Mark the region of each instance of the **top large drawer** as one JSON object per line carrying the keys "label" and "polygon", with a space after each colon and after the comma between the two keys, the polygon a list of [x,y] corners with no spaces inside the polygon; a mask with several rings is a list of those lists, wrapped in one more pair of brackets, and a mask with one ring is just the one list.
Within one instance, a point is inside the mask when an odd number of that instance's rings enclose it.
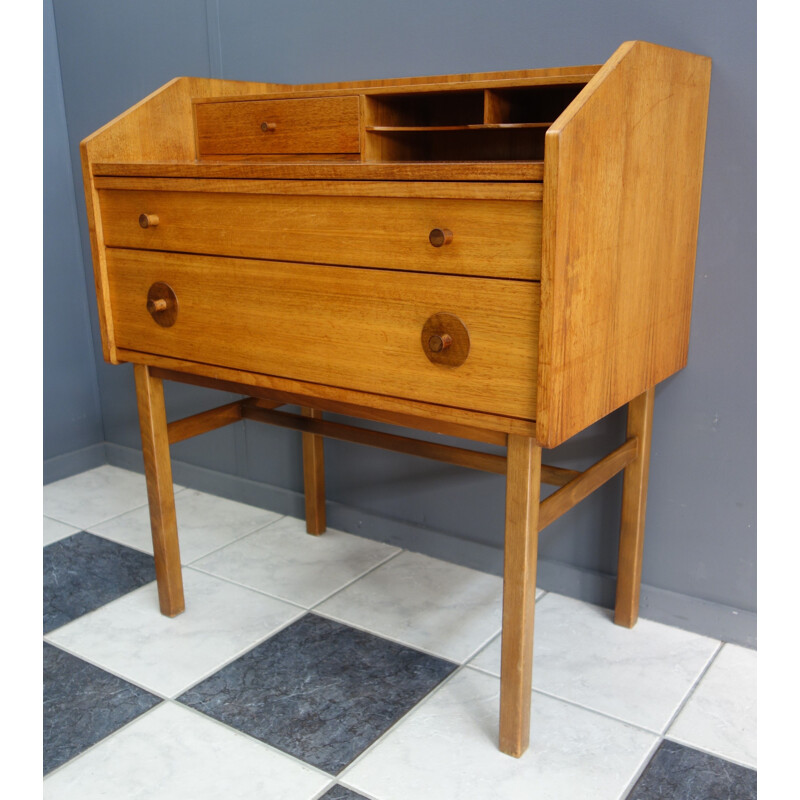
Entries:
{"label": "top large drawer", "polygon": [[202,158],[217,155],[308,154],[359,153],[359,110],[357,97],[331,97],[324,98],[196,103],[195,108],[198,154]]}
{"label": "top large drawer", "polygon": [[[539,279],[541,259],[541,202],[527,199],[495,199],[506,196],[525,198],[524,189],[490,184],[469,197],[457,197],[452,184],[446,184],[436,197],[435,184],[400,183],[400,187],[373,182],[356,182],[246,181],[203,181],[204,191],[169,191],[171,185],[183,187],[192,182],[159,180],[159,190],[140,189],[150,181],[110,179],[110,185],[138,187],[133,189],[99,188],[99,197],[104,239],[106,246],[314,263],[533,280]],[[383,196],[388,192],[400,192],[402,196]]]}

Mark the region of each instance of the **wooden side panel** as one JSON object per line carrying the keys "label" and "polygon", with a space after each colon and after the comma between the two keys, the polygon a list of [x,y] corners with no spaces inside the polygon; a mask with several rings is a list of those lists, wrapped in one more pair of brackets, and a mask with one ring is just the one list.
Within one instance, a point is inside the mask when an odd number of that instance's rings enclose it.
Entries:
{"label": "wooden side panel", "polygon": [[[180,359],[319,384],[531,420],[535,408],[536,332],[538,317],[538,283],[252,260],[109,248],[108,255],[113,311],[120,347]],[[459,367],[431,363],[424,350],[421,336],[426,320],[440,311],[459,317],[469,330],[470,348],[466,361]],[[168,283],[177,295],[178,315],[171,328],[156,324],[146,307],[149,286],[162,281]]]}
{"label": "wooden side panel", "polygon": [[710,75],[710,59],[638,41],[622,45],[548,131],[546,135],[543,227],[542,306],[540,335],[537,439],[542,446],[552,448],[686,365]]}
{"label": "wooden side panel", "polygon": [[104,358],[113,363],[118,363],[110,305],[103,233],[96,190],[91,168],[97,162],[120,161],[128,163],[139,163],[157,161],[195,161],[194,127],[191,103],[192,97],[226,94],[236,95],[277,90],[279,86],[275,84],[242,82],[182,77],[171,81],[83,140],[80,145],[83,178]]}

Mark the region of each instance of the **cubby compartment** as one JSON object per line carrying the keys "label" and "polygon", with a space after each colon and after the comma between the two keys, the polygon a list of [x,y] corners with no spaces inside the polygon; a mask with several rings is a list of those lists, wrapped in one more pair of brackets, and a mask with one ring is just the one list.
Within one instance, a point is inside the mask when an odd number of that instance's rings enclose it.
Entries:
{"label": "cubby compartment", "polygon": [[504,89],[486,90],[484,123],[511,124],[546,123],[550,125],[577,96],[586,84],[580,83],[556,85],[542,85]]}
{"label": "cubby compartment", "polygon": [[541,161],[544,157],[544,138],[547,129],[584,87],[586,83],[566,83],[462,92],[452,91],[421,92],[414,94],[382,94],[365,96],[363,160],[387,162],[432,161]]}
{"label": "cubby compartment", "polygon": [[459,92],[454,91],[410,94],[389,94],[366,96],[365,121],[368,132],[372,127],[389,128],[456,126],[484,123],[484,91]]}

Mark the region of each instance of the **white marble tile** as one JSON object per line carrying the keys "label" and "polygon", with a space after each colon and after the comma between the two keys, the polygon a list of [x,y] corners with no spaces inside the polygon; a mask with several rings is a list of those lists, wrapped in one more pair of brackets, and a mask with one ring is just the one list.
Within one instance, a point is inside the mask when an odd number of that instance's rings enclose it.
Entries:
{"label": "white marble tile", "polygon": [[[535,618],[533,684],[534,688],[657,732],[662,732],[719,646],[719,641],[641,618],[632,630],[613,624],[613,613],[609,610],[550,592],[537,603]],[[470,664],[500,676],[500,642],[499,638],[477,656]]]}
{"label": "white marble tile", "polygon": [[81,529],[44,516],[43,519],[43,547],[79,532]]}
{"label": "white marble tile", "polygon": [[285,516],[277,522],[196,562],[193,567],[307,607],[311,607],[388,558],[401,551],[395,547],[331,529],[320,536],[307,535],[304,520]]}
{"label": "white marble tile", "polygon": [[[176,495],[175,500],[181,558],[182,564],[188,564],[260,528],[275,522],[282,516],[274,512],[197,491],[187,489]],[[153,553],[150,525],[149,508],[145,506],[89,528],[91,532],[148,553]]]}
{"label": "white marble tile", "polygon": [[[144,475],[109,465],[105,465],[44,486],[43,494],[44,498],[43,511],[46,516],[76,526],[82,530],[130,510],[147,504],[147,493]],[[175,485],[175,491],[179,491],[181,487]]]}
{"label": "white marble tile", "polygon": [[333,618],[458,662],[466,660],[500,630],[501,622],[502,580],[498,577],[414,553],[403,552],[320,605],[316,610]]}
{"label": "white marble tile", "polygon": [[730,644],[725,644],[667,733],[667,738],[714,754],[755,769],[757,765],[756,730],[757,716],[756,691],[757,651]]}
{"label": "white marble tile", "polygon": [[45,638],[133,682],[167,696],[175,696],[302,613],[297,607],[201,573],[185,568],[183,572],[187,611],[171,619],[159,613],[155,581],[54,631]]}
{"label": "white marble tile", "polygon": [[529,800],[618,800],[656,743],[657,736],[535,692],[533,698],[530,749],[518,760],[498,751],[499,679],[467,668],[427,699],[339,779],[341,783],[382,800],[498,800]]}
{"label": "white marble tile", "polygon": [[44,797],[50,800],[93,800],[97,798],[123,798],[127,800],[218,800],[222,798],[237,798],[241,800],[263,800],[267,798],[290,798],[298,800],[310,800],[330,781],[328,777],[244,735],[193,712],[171,703],[164,703],[51,775],[44,781]]}

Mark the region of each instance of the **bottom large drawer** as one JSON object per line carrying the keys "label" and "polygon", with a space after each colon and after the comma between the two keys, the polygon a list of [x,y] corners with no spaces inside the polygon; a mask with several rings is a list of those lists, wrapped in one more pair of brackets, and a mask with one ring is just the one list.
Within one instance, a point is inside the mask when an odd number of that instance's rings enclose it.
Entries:
{"label": "bottom large drawer", "polygon": [[[343,388],[528,419],[535,418],[539,287],[536,282],[439,275],[389,270],[326,266],[130,250],[112,249],[106,251],[115,342],[121,348]],[[466,358],[457,366],[446,362],[460,360],[466,350]],[[456,331],[446,327],[456,317]]]}

